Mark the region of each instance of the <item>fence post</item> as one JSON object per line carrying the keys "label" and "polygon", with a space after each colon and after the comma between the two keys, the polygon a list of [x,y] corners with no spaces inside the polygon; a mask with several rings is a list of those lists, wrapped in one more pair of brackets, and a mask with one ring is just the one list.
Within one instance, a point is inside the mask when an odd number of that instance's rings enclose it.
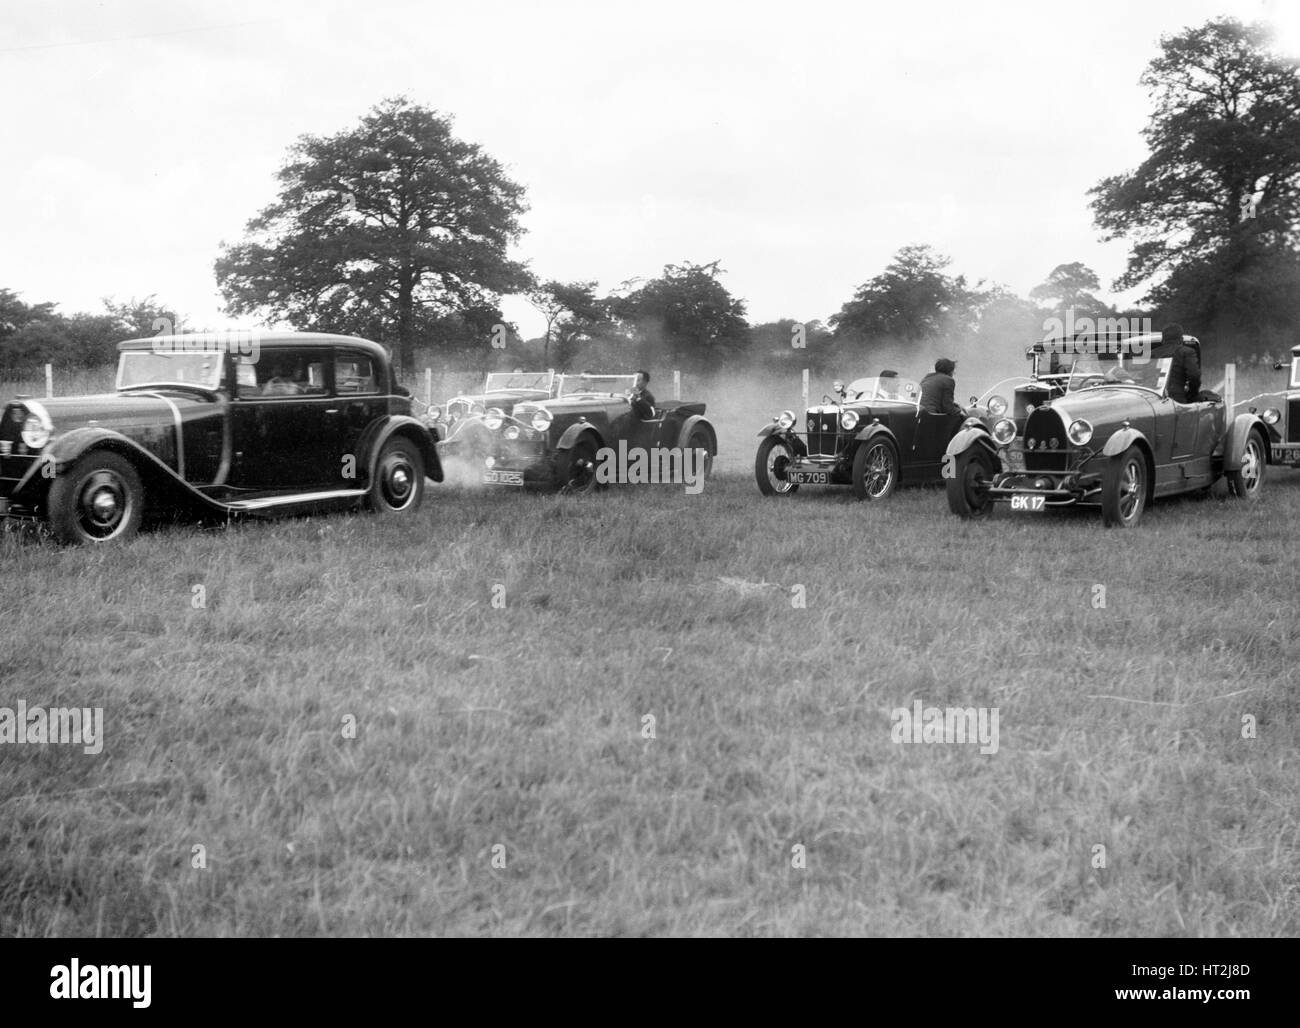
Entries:
{"label": "fence post", "polygon": [[674,386],[673,387],[674,391],[673,400],[681,400],[681,374],[680,370],[674,370],[673,375]]}
{"label": "fence post", "polygon": [[428,405],[432,405],[433,400],[432,369],[426,366],[425,373],[426,397],[426,401]]}
{"label": "fence post", "polygon": [[52,364],[46,362],[45,369],[46,398],[54,397],[52,368]]}
{"label": "fence post", "polygon": [[1226,363],[1224,369],[1225,373],[1224,382],[1224,396],[1225,410],[1230,422],[1233,415],[1233,408],[1235,404],[1235,363]]}
{"label": "fence post", "polygon": [[809,403],[810,381],[810,376],[809,369],[803,369],[802,374],[802,397],[804,410],[808,409]]}

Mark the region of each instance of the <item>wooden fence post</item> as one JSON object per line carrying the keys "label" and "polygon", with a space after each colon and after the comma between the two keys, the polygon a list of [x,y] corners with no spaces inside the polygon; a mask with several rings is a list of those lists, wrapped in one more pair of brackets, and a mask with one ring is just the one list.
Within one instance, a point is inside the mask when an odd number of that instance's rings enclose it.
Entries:
{"label": "wooden fence post", "polygon": [[52,364],[46,362],[45,368],[46,397],[54,397]]}
{"label": "wooden fence post", "polygon": [[805,412],[809,405],[810,381],[810,376],[809,369],[803,369],[802,374],[802,393],[803,407]]}
{"label": "wooden fence post", "polygon": [[674,386],[673,387],[674,391],[673,400],[681,400],[681,374],[680,370],[674,370],[673,375]]}
{"label": "wooden fence post", "polygon": [[426,398],[426,403],[431,406],[433,402],[432,369],[426,367],[425,372]]}
{"label": "wooden fence post", "polygon": [[1233,409],[1235,402],[1235,363],[1225,363],[1224,394],[1225,409],[1230,424],[1233,414]]}

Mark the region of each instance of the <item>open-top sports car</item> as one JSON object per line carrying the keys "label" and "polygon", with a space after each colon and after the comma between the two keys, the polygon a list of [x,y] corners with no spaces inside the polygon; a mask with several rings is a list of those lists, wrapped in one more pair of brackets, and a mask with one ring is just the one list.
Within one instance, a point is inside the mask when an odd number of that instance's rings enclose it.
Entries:
{"label": "open-top sports car", "polygon": [[135,532],[146,512],[223,516],[296,513],[360,505],[386,513],[409,513],[420,506],[426,477],[442,482],[442,471],[430,431],[410,414],[410,399],[397,385],[384,348],[375,343],[353,337],[303,333],[155,336],[121,343],[115,393],[11,401],[0,416],[0,515],[46,520],[59,540],[71,543],[98,543],[126,538]]}
{"label": "open-top sports car", "polygon": [[[692,450],[699,473],[706,478],[717,453],[717,432],[705,416],[706,404],[693,401],[663,401],[654,408],[654,417],[644,421],[633,412],[630,396],[637,377],[633,375],[563,375],[555,398],[517,402],[511,414],[497,407],[476,418],[491,437],[491,445],[484,459],[483,481],[491,485],[534,486],[570,492],[589,492],[604,482],[598,464],[604,462],[609,469],[624,468],[627,454],[675,459],[680,470],[683,451]],[[620,471],[610,481],[630,480]]]}
{"label": "open-top sports car", "polygon": [[1274,370],[1288,372],[1288,388],[1278,401],[1264,410],[1261,416],[1267,427],[1269,439],[1268,463],[1300,468],[1300,344],[1292,348],[1289,361],[1274,364]]}
{"label": "open-top sports car", "polygon": [[[553,371],[539,372],[514,372],[488,373],[482,393],[455,395],[442,406],[430,405],[425,414],[425,421],[441,435],[439,449],[445,456],[460,453],[481,457],[486,439],[476,431],[480,424],[471,417],[484,414],[493,407],[510,415],[517,403],[527,400],[547,399],[555,396],[560,380]],[[468,426],[473,426],[468,434],[462,432]]]}
{"label": "open-top sports car", "polygon": [[1207,489],[1224,476],[1233,495],[1254,500],[1262,489],[1268,444],[1266,425],[1258,416],[1246,412],[1229,419],[1223,400],[1207,393],[1195,403],[1178,403],[1168,396],[1166,387],[1171,361],[1158,335],[1142,335],[1098,345],[1099,352],[1074,356],[1064,383],[1032,383],[1017,389],[1012,412],[989,426],[973,419],[966,422],[947,447],[943,469],[950,509],[962,517],[981,517],[1003,502],[1016,512],[1035,512],[1076,505],[1099,506],[1105,526],[1133,527],[1153,499]]}
{"label": "open-top sports car", "polygon": [[[851,485],[858,499],[884,499],[899,485],[939,480],[940,464],[948,443],[967,416],[962,414],[932,414],[919,407],[920,389],[914,380],[883,376],[857,379],[845,385],[837,381],[819,405],[809,406],[802,421],[788,409],[759,431],[760,442],[755,459],[755,477],[761,493],[770,496],[792,495],[802,485]],[[997,417],[1007,410],[1006,399],[990,393],[983,401],[972,396],[972,416]]]}

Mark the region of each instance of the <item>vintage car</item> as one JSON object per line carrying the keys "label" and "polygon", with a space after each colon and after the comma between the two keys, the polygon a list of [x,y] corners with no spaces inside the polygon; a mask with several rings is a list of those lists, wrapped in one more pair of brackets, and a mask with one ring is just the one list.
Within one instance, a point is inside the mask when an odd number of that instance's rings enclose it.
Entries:
{"label": "vintage car", "polygon": [[484,483],[518,487],[529,486],[575,493],[592,492],[599,483],[597,460],[620,452],[625,455],[634,450],[656,454],[687,450],[697,451],[701,475],[707,477],[717,453],[717,432],[705,416],[706,404],[693,401],[663,401],[654,408],[654,417],[643,421],[632,409],[630,398],[636,375],[585,375],[563,375],[554,399],[517,402],[512,413],[496,407],[477,417],[492,439],[489,451],[484,457]]}
{"label": "vintage car", "polygon": [[442,471],[430,431],[410,414],[410,398],[398,387],[385,350],[376,343],[348,336],[302,333],[212,333],[147,338],[121,342],[115,392],[101,395],[13,399],[0,414],[0,515],[41,519],[66,543],[99,543],[124,539],[135,532],[146,514],[165,513],[198,516],[274,515],[357,506],[399,515],[416,510],[422,501],[425,477],[441,482]]}
{"label": "vintage car", "polygon": [[1292,348],[1289,361],[1275,364],[1274,370],[1289,372],[1288,388],[1280,401],[1266,408],[1261,415],[1269,435],[1268,463],[1289,466],[1295,468],[1300,467],[1300,344]]}
{"label": "vintage car", "polygon": [[[481,393],[456,395],[441,405],[428,406],[424,419],[440,436],[439,450],[445,457],[461,451],[482,457],[486,439],[477,430],[482,426],[480,421],[472,420],[471,416],[484,415],[491,408],[497,408],[510,415],[516,403],[526,400],[548,399],[555,396],[560,380],[553,371],[539,372],[489,372]],[[462,432],[468,426],[472,426],[469,433]]]}
{"label": "vintage car", "polygon": [[992,425],[968,420],[947,446],[943,470],[950,510],[966,519],[988,514],[998,502],[1017,512],[1035,512],[1076,505],[1099,506],[1105,526],[1135,527],[1149,503],[1158,498],[1208,489],[1223,477],[1232,495],[1254,501],[1262,489],[1268,446],[1266,424],[1250,412],[1229,419],[1223,400],[1209,395],[1195,403],[1179,403],[1168,397],[1166,387],[1173,347],[1162,344],[1159,336],[1147,334],[1099,345],[1094,353],[1081,352],[1072,358],[1066,380],[1053,383],[1032,382],[1017,389],[1011,414]]}
{"label": "vintage car", "polygon": [[[755,459],[755,476],[760,491],[767,496],[788,496],[802,485],[851,485],[858,499],[886,499],[897,486],[931,481],[938,485],[942,458],[948,443],[967,416],[962,414],[933,414],[920,410],[918,385],[914,380],[885,376],[856,379],[846,386],[837,380],[819,405],[808,406],[800,432],[800,419],[788,409],[759,431],[760,442]],[[996,418],[1008,409],[1005,398],[991,393],[983,399],[971,397],[971,413],[977,417]]]}

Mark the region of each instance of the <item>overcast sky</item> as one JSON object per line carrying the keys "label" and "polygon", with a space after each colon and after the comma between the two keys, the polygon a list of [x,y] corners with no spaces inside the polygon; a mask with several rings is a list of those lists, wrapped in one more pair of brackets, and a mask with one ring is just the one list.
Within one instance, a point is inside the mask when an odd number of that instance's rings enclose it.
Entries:
{"label": "overcast sky", "polygon": [[[605,290],[633,277],[653,277],[669,262],[722,260],[727,288],[746,301],[751,320],[828,318],[904,244],[929,243],[954,259],[953,270],[1025,293],[1059,263],[1082,259],[1109,285],[1124,266],[1125,244],[1100,242],[1085,194],[1099,179],[1139,164],[1149,103],[1137,81],[1162,36],[1223,14],[1273,21],[1288,52],[1300,52],[1299,0],[1104,0],[1086,5],[1032,2],[654,3],[206,2],[0,2],[0,88],[4,144],[0,156],[0,285],[71,311],[99,308],[99,298],[159,297],[201,326],[227,326],[211,268],[221,242],[239,239],[246,221],[275,197],[275,174],[296,136],[348,130],[374,102],[400,94],[454,117],[456,134],[481,145],[527,188],[530,208],[517,254],[542,278],[596,279]],[[528,336],[540,330],[525,301],[504,304]]]}

